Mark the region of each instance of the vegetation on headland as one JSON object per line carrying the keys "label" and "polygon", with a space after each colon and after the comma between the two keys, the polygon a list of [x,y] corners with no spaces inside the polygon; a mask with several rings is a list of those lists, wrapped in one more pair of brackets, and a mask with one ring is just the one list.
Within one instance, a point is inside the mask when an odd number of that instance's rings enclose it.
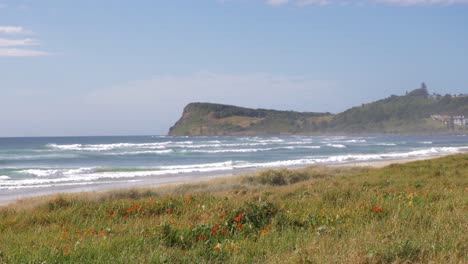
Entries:
{"label": "vegetation on headland", "polygon": [[430,95],[423,84],[422,88],[414,90],[402,96],[393,95],[385,99],[355,107],[334,115],[330,113],[303,113],[291,111],[282,111],[244,108],[235,106],[206,103],[192,103],[185,107],[182,118],[169,130],[169,135],[178,136],[189,135],[193,136],[204,135],[264,135],[330,133],[445,133],[453,131],[468,132],[468,126],[456,127],[431,119],[431,115],[464,115],[468,119],[468,96],[450,96]]}
{"label": "vegetation on headland", "polygon": [[139,191],[131,190],[97,195],[59,195],[35,204],[40,198],[26,200],[0,211],[0,263],[213,263],[441,263],[463,263],[468,261],[468,154],[461,154],[430,160],[391,165],[380,169],[360,167],[313,167],[297,170],[269,170],[246,176],[219,179],[205,182]]}

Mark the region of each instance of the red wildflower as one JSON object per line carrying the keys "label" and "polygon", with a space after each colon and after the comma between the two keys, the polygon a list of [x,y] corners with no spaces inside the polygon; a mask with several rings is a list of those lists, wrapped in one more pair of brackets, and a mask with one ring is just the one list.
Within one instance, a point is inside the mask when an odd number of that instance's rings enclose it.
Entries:
{"label": "red wildflower", "polygon": [[167,208],[166,212],[167,214],[171,214],[172,213],[172,209],[171,208]]}
{"label": "red wildflower", "polygon": [[376,206],[374,206],[372,210],[379,213],[382,213],[383,211],[380,207]]}
{"label": "red wildflower", "polygon": [[151,206],[152,205],[154,204],[154,200],[152,198],[150,201]]}
{"label": "red wildflower", "polygon": [[225,215],[225,211],[223,211],[220,213],[220,217],[224,217]]}
{"label": "red wildflower", "polygon": [[236,218],[235,216],[235,221],[239,223],[241,220],[243,216],[242,212],[241,214],[240,212],[239,214]]}
{"label": "red wildflower", "polygon": [[203,234],[200,234],[198,237],[198,240],[203,240],[207,237]]}
{"label": "red wildflower", "polygon": [[191,193],[188,197],[189,199],[193,199],[193,195]]}
{"label": "red wildflower", "polygon": [[216,225],[212,227],[212,234],[214,235],[218,235],[218,230],[217,229],[219,225]]}

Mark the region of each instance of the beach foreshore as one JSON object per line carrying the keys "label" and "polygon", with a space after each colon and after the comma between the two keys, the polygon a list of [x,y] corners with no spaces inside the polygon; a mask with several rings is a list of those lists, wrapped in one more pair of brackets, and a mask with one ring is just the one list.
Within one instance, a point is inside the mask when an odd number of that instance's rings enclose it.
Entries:
{"label": "beach foreshore", "polygon": [[[0,190],[0,207],[3,207],[32,198],[42,196],[47,196],[68,193],[102,193],[125,189],[142,188],[163,188],[167,186],[182,184],[192,184],[203,181],[219,178],[245,175],[268,169],[277,169],[280,167],[264,168],[254,168],[238,169],[226,171],[198,172],[179,174],[174,174],[151,177],[147,177],[136,179],[134,178],[126,180],[116,181],[105,181],[97,183],[78,183],[70,185],[66,185],[37,188],[28,188],[18,189]],[[341,167],[347,166],[354,167],[368,167],[379,168],[394,164],[398,164],[421,160],[437,158],[448,155],[439,155],[437,156],[431,156],[423,157],[386,160],[342,163],[343,164],[315,164],[301,165],[286,167],[289,169],[298,169],[313,166],[318,166]]]}

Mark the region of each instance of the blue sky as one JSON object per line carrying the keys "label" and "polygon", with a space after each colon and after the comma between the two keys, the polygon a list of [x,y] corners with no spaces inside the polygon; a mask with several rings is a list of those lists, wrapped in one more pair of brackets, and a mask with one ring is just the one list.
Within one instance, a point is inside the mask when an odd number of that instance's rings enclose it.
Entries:
{"label": "blue sky", "polygon": [[373,0],[351,1],[319,0],[204,0],[138,1],[82,0],[78,1],[48,0],[38,1],[0,0],[0,136],[26,136],[164,134],[178,118],[185,104],[195,101],[219,102],[244,106],[304,111],[334,112],[416,88],[424,81],[430,90],[441,94],[468,92],[468,0]]}

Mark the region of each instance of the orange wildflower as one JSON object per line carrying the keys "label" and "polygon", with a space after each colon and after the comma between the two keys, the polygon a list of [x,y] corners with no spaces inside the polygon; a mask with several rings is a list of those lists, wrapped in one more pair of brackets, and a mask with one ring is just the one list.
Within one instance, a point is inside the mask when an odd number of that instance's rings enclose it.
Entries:
{"label": "orange wildflower", "polygon": [[372,210],[379,213],[382,213],[383,211],[380,207],[376,206],[374,206]]}

